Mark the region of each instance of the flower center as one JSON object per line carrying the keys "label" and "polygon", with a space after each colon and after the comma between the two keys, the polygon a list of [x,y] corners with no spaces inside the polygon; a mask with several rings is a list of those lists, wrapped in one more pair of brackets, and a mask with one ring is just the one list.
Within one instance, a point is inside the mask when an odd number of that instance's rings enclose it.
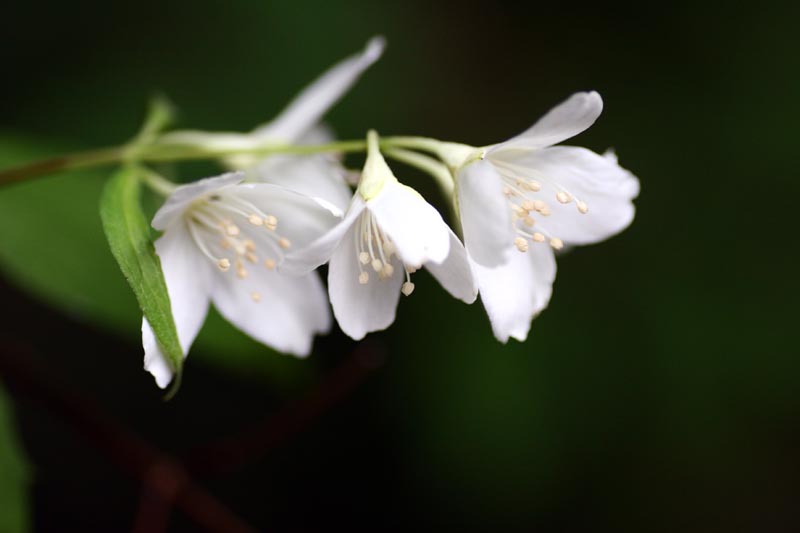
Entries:
{"label": "flower center", "polygon": [[[556,185],[542,175],[537,176],[538,179],[529,179],[522,176],[509,165],[494,163],[498,169],[504,184],[503,192],[507,199],[511,210],[514,227],[517,235],[513,243],[520,252],[526,252],[531,244],[549,243],[552,248],[559,250],[564,247],[564,243],[561,239],[547,231],[540,223],[542,218],[553,216],[553,212],[548,202],[553,200],[547,196],[554,191],[554,198],[560,204],[569,204],[574,201],[579,214],[588,214],[588,205],[564,188]],[[530,173],[530,169],[526,169],[526,173]]]}
{"label": "flower center", "polygon": [[[251,203],[233,194],[214,194],[195,203],[188,212],[186,220],[189,231],[199,250],[223,272],[228,272],[232,266],[237,278],[243,281],[249,277],[248,268],[262,267],[272,271],[284,258],[284,252],[291,247],[291,241],[278,233],[278,217],[266,214]],[[261,301],[261,294],[255,291],[250,294],[254,302]]]}
{"label": "flower center", "polygon": [[[376,274],[379,281],[384,281],[393,277],[395,269],[392,263],[395,256],[399,262],[400,260],[396,253],[396,246],[380,227],[370,211],[366,209],[356,222],[354,234],[355,241],[356,259],[359,269],[358,282],[364,286],[371,281],[370,268]],[[413,267],[403,264],[406,279],[401,288],[401,292],[408,297],[413,291],[415,286],[410,279],[410,274],[416,271]]]}

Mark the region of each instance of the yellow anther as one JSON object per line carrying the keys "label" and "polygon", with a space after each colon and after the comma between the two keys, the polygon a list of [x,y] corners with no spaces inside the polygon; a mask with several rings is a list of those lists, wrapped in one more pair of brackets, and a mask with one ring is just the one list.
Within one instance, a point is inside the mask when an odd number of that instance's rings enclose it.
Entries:
{"label": "yellow anther", "polygon": [[532,239],[536,242],[540,242],[540,243],[545,241],[545,236],[541,233],[537,232],[532,235]]}
{"label": "yellow anther", "polygon": [[541,184],[538,182],[534,180],[530,180],[528,183],[528,187],[529,187],[531,191],[537,192],[541,190]]}
{"label": "yellow anther", "polygon": [[383,248],[388,257],[390,257],[396,252],[396,248],[392,241],[385,241],[383,244]]}
{"label": "yellow anther", "polygon": [[258,258],[255,254],[251,252],[247,252],[245,256],[248,261],[254,264],[258,262]]}
{"label": "yellow anther", "polygon": [[382,274],[387,277],[391,277],[393,275],[394,269],[392,265],[388,263],[384,263],[382,271]]}
{"label": "yellow anther", "polygon": [[414,273],[419,269],[412,265],[405,265],[405,269],[407,273],[412,274]]}
{"label": "yellow anther", "polygon": [[564,204],[569,203],[572,199],[570,195],[563,191],[559,191],[556,196],[557,200],[561,203]]}
{"label": "yellow anther", "polygon": [[584,214],[588,213],[588,206],[585,202],[581,201],[579,201],[576,203],[578,211],[582,214]]}
{"label": "yellow anther", "polygon": [[262,297],[260,293],[255,291],[250,294],[252,300],[257,303],[260,302]]}
{"label": "yellow anther", "polygon": [[545,203],[543,201],[539,200],[535,200],[533,203],[533,209],[538,212],[540,212],[546,208],[547,207]]}
{"label": "yellow anther", "polygon": [[534,225],[535,221],[532,217],[528,216],[526,216],[522,218],[523,223],[527,226],[530,227]]}
{"label": "yellow anther", "polygon": [[219,269],[224,272],[228,271],[231,265],[230,260],[226,258],[223,258],[219,260],[217,264]]}
{"label": "yellow anther", "polygon": [[260,216],[253,214],[251,215],[250,215],[248,219],[249,223],[255,226],[259,226],[263,225],[264,221]]}
{"label": "yellow anther", "polygon": [[523,209],[528,212],[535,210],[535,202],[527,199],[522,202],[522,209]]}
{"label": "yellow anther", "polygon": [[244,248],[248,251],[253,252],[256,250],[256,246],[254,241],[248,239],[248,240],[243,241]]}
{"label": "yellow anther", "polygon": [[562,240],[558,238],[553,238],[550,240],[550,244],[554,249],[559,250],[563,248],[564,244]]}
{"label": "yellow anther", "polygon": [[405,282],[404,282],[401,288],[401,292],[406,296],[410,296],[413,292],[415,287],[414,283],[410,282],[411,281],[407,281]]}
{"label": "yellow anther", "polygon": [[268,258],[264,260],[264,265],[267,269],[272,270],[274,270],[276,266],[276,261],[272,259]]}
{"label": "yellow anther", "polygon": [[369,279],[369,275],[368,272],[362,271],[364,272],[361,272],[358,279],[359,283],[363,285],[368,283]]}
{"label": "yellow anther", "polygon": [[225,228],[226,233],[230,236],[235,236],[239,235],[240,231],[240,229],[234,224],[227,224]]}
{"label": "yellow anther", "polygon": [[383,267],[383,263],[378,258],[372,260],[371,265],[375,272],[380,272]]}
{"label": "yellow anther", "polygon": [[362,252],[358,255],[360,263],[365,265],[369,263],[370,261],[370,257],[368,253],[366,252]]}
{"label": "yellow anther", "polygon": [[526,252],[528,249],[529,245],[527,240],[521,237],[517,237],[514,241],[514,243],[517,249],[521,252]]}
{"label": "yellow anther", "polygon": [[268,215],[264,220],[264,223],[268,228],[273,230],[277,228],[278,221],[277,217],[276,217],[272,215]]}
{"label": "yellow anther", "polygon": [[279,239],[279,246],[284,249],[287,249],[291,247],[291,242],[288,238],[283,237]]}

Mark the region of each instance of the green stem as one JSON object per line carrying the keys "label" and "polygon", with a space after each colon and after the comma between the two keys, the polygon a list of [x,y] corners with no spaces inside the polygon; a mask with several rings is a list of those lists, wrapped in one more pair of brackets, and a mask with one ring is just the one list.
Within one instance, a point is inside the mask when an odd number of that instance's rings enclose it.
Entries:
{"label": "green stem", "polygon": [[153,191],[165,197],[167,197],[171,195],[177,187],[176,184],[168,180],[159,174],[145,167],[139,167],[141,177],[143,182]]}
{"label": "green stem", "polygon": [[454,184],[452,176],[449,170],[444,164],[433,158],[423,154],[399,148],[386,148],[383,152],[386,156],[419,169],[431,175],[436,181],[445,196],[449,198],[454,194]]}
{"label": "green stem", "polygon": [[[144,163],[215,159],[238,155],[248,155],[265,156],[276,154],[308,155],[331,152],[348,153],[366,151],[367,144],[364,139],[339,141],[315,145],[266,145],[247,149],[213,150],[193,146],[157,144],[119,146],[75,153],[47,159],[0,171],[0,186],[58,172],[109,165],[132,159]],[[380,140],[381,148],[412,148],[428,151],[441,156],[443,147],[450,144],[424,137],[387,137]]]}

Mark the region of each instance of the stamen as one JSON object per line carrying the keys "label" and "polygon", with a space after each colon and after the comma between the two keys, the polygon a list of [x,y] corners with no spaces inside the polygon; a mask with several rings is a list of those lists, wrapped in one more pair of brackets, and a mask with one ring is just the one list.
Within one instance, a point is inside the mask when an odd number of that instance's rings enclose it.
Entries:
{"label": "stamen", "polygon": [[370,258],[368,253],[364,252],[360,252],[358,256],[360,264],[366,265],[370,263]]}
{"label": "stamen", "polygon": [[248,218],[249,223],[255,226],[259,226],[263,225],[264,221],[262,218],[257,215],[253,214]]}
{"label": "stamen", "polygon": [[380,272],[383,268],[383,264],[380,259],[375,258],[377,259],[373,259],[371,263],[372,267],[376,272]]}
{"label": "stamen", "polygon": [[532,235],[532,239],[536,242],[540,242],[540,243],[545,241],[545,237],[542,233],[538,232],[537,232]]}
{"label": "stamen", "polygon": [[218,267],[221,271],[226,272],[228,271],[231,265],[230,260],[226,258],[221,258],[217,263]]}
{"label": "stamen", "polygon": [[291,246],[291,241],[285,237],[281,237],[278,242],[279,246],[284,249],[289,249]]}
{"label": "stamen", "polygon": [[261,301],[261,294],[258,292],[255,291],[250,294],[252,300],[257,303]]}
{"label": "stamen", "polygon": [[393,275],[394,269],[392,265],[388,263],[387,263],[383,265],[383,268],[381,274],[385,276],[386,277],[390,277]]}
{"label": "stamen", "polygon": [[572,198],[570,195],[563,191],[559,191],[556,195],[557,200],[561,203],[564,204],[571,202]]}
{"label": "stamen", "polygon": [[239,260],[237,260],[235,265],[236,269],[236,274],[239,279],[245,279],[248,275],[247,271],[244,267],[243,263]]}
{"label": "stamen", "polygon": [[528,216],[526,216],[521,219],[526,226],[531,227],[534,225],[535,221],[532,217]]}
{"label": "stamen", "polygon": [[245,254],[246,259],[251,263],[256,264],[254,263],[258,263],[258,258],[255,254],[251,252],[247,252],[247,254]]}
{"label": "stamen", "polygon": [[527,240],[521,237],[517,237],[516,239],[515,237],[514,243],[516,247],[519,251],[523,253],[527,251],[529,246]]}
{"label": "stamen", "polygon": [[276,266],[276,261],[272,259],[268,258],[264,260],[264,266],[269,270],[274,270]]}
{"label": "stamen", "polygon": [[585,202],[581,201],[577,201],[576,203],[578,211],[582,214],[584,214],[588,213],[588,206]]}
{"label": "stamen", "polygon": [[558,238],[553,238],[550,240],[550,244],[554,249],[558,250],[562,249],[564,245],[562,240]]}
{"label": "stamen", "polygon": [[401,288],[401,292],[406,296],[410,296],[413,292],[415,287],[414,283],[410,282],[411,281],[407,281],[405,282],[404,282]]}
{"label": "stamen", "polygon": [[226,233],[230,236],[237,236],[241,233],[239,227],[232,223],[223,223],[225,228]]}
{"label": "stamen", "polygon": [[359,275],[359,283],[363,285],[368,283],[369,279],[369,273],[365,271],[362,271]]}
{"label": "stamen", "polygon": [[274,231],[277,227],[278,221],[277,217],[276,217],[272,215],[268,215],[264,220],[264,223],[267,228]]}

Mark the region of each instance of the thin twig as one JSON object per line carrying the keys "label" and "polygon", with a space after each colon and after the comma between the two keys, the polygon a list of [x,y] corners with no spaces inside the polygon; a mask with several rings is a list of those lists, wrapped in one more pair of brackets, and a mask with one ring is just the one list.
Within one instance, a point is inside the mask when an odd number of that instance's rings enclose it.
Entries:
{"label": "thin twig", "polygon": [[270,451],[283,444],[292,437],[308,428],[313,421],[328,411],[345,398],[375,370],[383,364],[385,357],[382,346],[373,341],[360,344],[348,358],[324,378],[322,382],[301,398],[288,404],[276,413],[240,433],[194,449],[187,455],[184,462],[189,470],[200,475],[228,473],[265,456]]}
{"label": "thin twig", "polygon": [[255,529],[234,513],[203,488],[194,483],[186,471],[176,460],[113,419],[94,402],[74,391],[67,391],[51,376],[47,376],[43,365],[36,363],[33,351],[30,347],[6,338],[0,338],[0,372],[6,379],[11,388],[31,399],[40,402],[50,411],[67,422],[89,442],[121,470],[137,479],[166,502],[174,501],[175,505],[200,526],[209,531],[241,533],[253,533]]}

